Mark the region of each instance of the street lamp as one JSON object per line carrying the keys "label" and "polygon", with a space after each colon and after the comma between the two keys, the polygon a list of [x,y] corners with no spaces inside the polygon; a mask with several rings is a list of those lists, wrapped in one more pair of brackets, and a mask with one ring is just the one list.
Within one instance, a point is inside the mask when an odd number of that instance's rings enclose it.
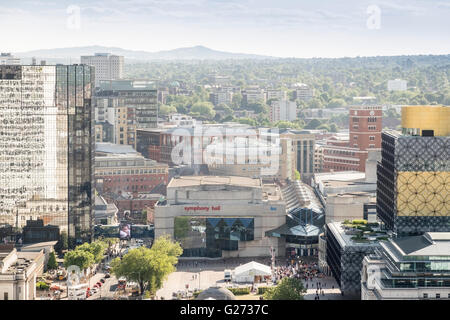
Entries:
{"label": "street lamp", "polygon": [[201,289],[201,269],[200,267],[199,276],[199,292]]}

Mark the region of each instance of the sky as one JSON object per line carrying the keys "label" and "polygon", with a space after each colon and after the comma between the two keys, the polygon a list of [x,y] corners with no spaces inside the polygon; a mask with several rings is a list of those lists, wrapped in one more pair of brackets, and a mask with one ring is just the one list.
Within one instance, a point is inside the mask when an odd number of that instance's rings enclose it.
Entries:
{"label": "sky", "polygon": [[450,0],[252,0],[49,0],[0,0],[0,52],[19,52],[42,49],[97,45],[152,52],[199,45],[222,51],[257,54],[281,57],[342,57],[415,54],[450,54]]}

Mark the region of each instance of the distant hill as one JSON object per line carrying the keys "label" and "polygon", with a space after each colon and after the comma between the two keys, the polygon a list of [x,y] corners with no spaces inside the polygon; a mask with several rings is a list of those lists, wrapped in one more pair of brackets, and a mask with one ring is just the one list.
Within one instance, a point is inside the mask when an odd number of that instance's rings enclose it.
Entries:
{"label": "distant hill", "polygon": [[128,50],[116,47],[92,46],[83,47],[61,48],[37,50],[25,52],[15,53],[15,55],[26,60],[36,57],[37,60],[46,60],[49,62],[74,63],[79,62],[80,56],[85,55],[92,55],[96,53],[109,53],[124,56],[128,62],[134,62],[156,60],[216,60],[239,59],[270,59],[275,57],[250,54],[223,52],[215,50],[202,46],[198,46],[162,51],[154,52],[138,51]]}

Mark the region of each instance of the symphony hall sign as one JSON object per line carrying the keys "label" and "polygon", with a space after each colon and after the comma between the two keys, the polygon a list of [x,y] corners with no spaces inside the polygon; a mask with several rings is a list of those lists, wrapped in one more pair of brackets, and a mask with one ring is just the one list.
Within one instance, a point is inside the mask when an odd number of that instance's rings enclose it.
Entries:
{"label": "symphony hall sign", "polygon": [[193,212],[200,211],[204,211],[209,212],[210,210],[213,211],[219,211],[221,210],[221,206],[220,205],[218,206],[194,206],[184,207],[184,210],[189,212],[190,211],[195,211]]}

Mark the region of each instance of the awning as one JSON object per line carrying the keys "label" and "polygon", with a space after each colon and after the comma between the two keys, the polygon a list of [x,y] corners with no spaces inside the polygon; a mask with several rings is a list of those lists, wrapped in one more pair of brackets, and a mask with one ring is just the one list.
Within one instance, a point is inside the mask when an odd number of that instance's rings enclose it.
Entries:
{"label": "awning", "polygon": [[298,237],[318,237],[321,232],[320,228],[316,226],[312,225],[303,225],[289,226],[287,223],[275,229],[266,232],[266,236],[273,237],[297,236]]}

